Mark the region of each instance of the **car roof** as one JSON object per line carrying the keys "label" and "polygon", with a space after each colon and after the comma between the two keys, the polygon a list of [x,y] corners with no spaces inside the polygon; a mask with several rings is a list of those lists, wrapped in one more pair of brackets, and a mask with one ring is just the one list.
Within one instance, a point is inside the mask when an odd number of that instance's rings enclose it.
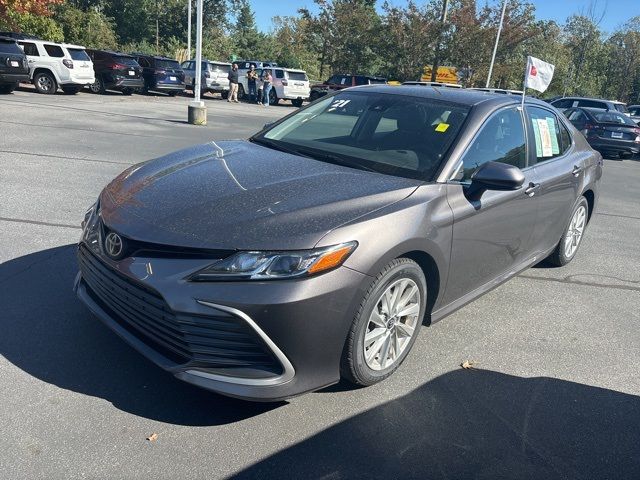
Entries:
{"label": "car roof", "polygon": [[625,105],[627,105],[620,101],[614,100],[609,100],[600,98],[586,97],[580,97],[569,96],[565,97],[562,97],[552,101],[553,102],[566,99],[573,100],[587,100],[594,101],[609,102],[609,103]]}
{"label": "car roof", "polygon": [[[375,84],[353,87],[349,90],[364,90],[371,92],[395,95],[402,95],[434,99],[471,106],[490,101],[497,105],[503,105],[518,104],[522,101],[520,96],[499,94],[488,92],[458,88],[439,87],[427,85],[400,85],[396,86],[392,85]],[[526,103],[549,107],[546,102],[530,97],[525,98]]]}
{"label": "car roof", "polygon": [[127,53],[114,51],[110,50],[96,49],[85,49],[88,51],[106,53],[110,55],[122,56],[127,57],[133,58],[133,55]]}

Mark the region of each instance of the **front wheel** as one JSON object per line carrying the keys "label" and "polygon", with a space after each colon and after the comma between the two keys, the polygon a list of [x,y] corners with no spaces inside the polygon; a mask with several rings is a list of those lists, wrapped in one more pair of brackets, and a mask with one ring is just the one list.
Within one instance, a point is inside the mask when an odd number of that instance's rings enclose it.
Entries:
{"label": "front wheel", "polygon": [[395,372],[408,354],[416,340],[425,313],[427,289],[423,271],[412,259],[400,258],[392,261],[378,275],[369,288],[354,319],[345,344],[341,364],[341,373],[344,378],[357,385],[366,386],[380,382]]}
{"label": "front wheel", "polygon": [[277,105],[279,101],[279,98],[278,98],[274,88],[272,88],[269,92],[269,104],[272,105]]}
{"label": "front wheel", "polygon": [[229,91],[227,90],[225,90],[221,92],[221,97],[224,101],[225,100],[227,99],[229,95]]}
{"label": "front wheel", "polygon": [[243,84],[239,84],[238,87],[238,91],[237,96],[238,100],[243,101],[246,99],[246,92],[245,92]]}
{"label": "front wheel", "polygon": [[575,256],[579,247],[588,222],[589,208],[588,203],[585,197],[581,197],[574,208],[568,224],[564,231],[561,239],[553,252],[547,259],[552,265],[559,266],[563,266],[569,263]]}
{"label": "front wheel", "polygon": [[122,94],[126,96],[128,96],[132,95],[134,90],[131,88],[126,88],[122,89]]}
{"label": "front wheel", "polygon": [[106,90],[105,85],[103,79],[96,75],[94,83],[90,84],[89,88],[92,93],[99,94],[105,94]]}
{"label": "front wheel", "polygon": [[63,86],[62,89],[64,94],[69,95],[73,95],[78,94],[82,87],[78,86],[77,86]]}

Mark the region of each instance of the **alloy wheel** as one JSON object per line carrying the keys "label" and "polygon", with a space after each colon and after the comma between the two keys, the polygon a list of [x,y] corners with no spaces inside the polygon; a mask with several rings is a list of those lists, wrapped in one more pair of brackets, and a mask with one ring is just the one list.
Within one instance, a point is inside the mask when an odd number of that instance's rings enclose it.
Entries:
{"label": "alloy wheel", "polygon": [[421,309],[421,300],[420,291],[416,283],[408,278],[402,278],[391,284],[380,296],[370,316],[364,338],[364,354],[366,364],[373,370],[383,370],[393,366],[400,357],[409,344],[418,326],[419,316]]}
{"label": "alloy wheel", "polygon": [[584,232],[586,221],[587,212],[584,205],[580,205],[575,211],[566,234],[564,247],[565,249],[565,255],[567,258],[571,258],[577,250]]}
{"label": "alloy wheel", "polygon": [[51,91],[53,87],[53,83],[50,77],[46,75],[40,75],[37,80],[38,86],[41,90],[45,92],[49,92]]}

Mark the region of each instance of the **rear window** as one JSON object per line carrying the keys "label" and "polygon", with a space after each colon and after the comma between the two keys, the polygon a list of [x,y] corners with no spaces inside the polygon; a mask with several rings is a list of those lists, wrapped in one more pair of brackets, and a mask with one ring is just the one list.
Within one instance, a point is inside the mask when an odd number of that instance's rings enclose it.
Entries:
{"label": "rear window", "polygon": [[83,49],[68,48],[69,53],[72,59],[78,61],[90,61],[90,59],[85,50]]}
{"label": "rear window", "polygon": [[51,57],[59,58],[63,58],[65,56],[64,52],[61,47],[57,45],[45,44],[43,46],[47,54]]}
{"label": "rear window", "polygon": [[211,70],[216,72],[229,73],[231,67],[230,65],[226,65],[218,64],[211,63]]}
{"label": "rear window", "polygon": [[179,69],[180,67],[179,63],[177,61],[173,60],[156,60],[156,66],[157,68],[166,69]]}
{"label": "rear window", "polygon": [[305,72],[288,72],[288,79],[296,81],[308,81],[308,78]]}
{"label": "rear window", "polygon": [[626,105],[622,104],[616,104],[614,105],[616,110],[623,113],[628,113],[628,109],[627,109]]}
{"label": "rear window", "polygon": [[627,125],[636,126],[636,123],[623,113],[619,113],[611,111],[605,112],[599,112],[593,114],[597,121],[604,123],[615,123]]}
{"label": "rear window", "polygon": [[21,55],[24,53],[22,51],[15,42],[9,42],[1,40],[0,41],[0,53],[18,54]]}
{"label": "rear window", "polygon": [[572,102],[574,107],[580,106],[578,107],[593,108],[598,108],[607,109],[607,107],[606,103],[598,101],[588,100],[578,100],[580,101],[576,101]]}
{"label": "rear window", "polygon": [[123,65],[132,66],[138,66],[138,64],[135,58],[126,56],[114,56],[113,58],[115,62]]}

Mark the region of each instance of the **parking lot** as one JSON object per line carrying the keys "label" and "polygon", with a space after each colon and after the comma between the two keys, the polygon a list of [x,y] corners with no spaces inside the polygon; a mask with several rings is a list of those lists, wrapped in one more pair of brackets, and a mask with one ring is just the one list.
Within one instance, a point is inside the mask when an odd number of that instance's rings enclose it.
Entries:
{"label": "parking lot", "polygon": [[[128,166],[196,143],[246,137],[266,123],[295,110],[288,103],[268,108],[207,98],[208,127],[196,127],[186,124],[188,97],[151,96],[40,95],[24,90],[0,98],[0,391],[0,478],[217,478],[236,475],[242,478],[487,478],[640,478],[640,376],[638,372],[640,305],[640,161],[606,160],[600,203],[576,259],[564,269],[535,267],[431,327],[423,327],[413,351],[396,374],[376,386],[357,390],[343,383],[278,404],[249,403],[208,393],[174,379],[142,357],[91,316],[71,291],[76,271],[75,248],[83,215],[106,183]],[[475,363],[475,369],[459,368],[466,359]]]}

